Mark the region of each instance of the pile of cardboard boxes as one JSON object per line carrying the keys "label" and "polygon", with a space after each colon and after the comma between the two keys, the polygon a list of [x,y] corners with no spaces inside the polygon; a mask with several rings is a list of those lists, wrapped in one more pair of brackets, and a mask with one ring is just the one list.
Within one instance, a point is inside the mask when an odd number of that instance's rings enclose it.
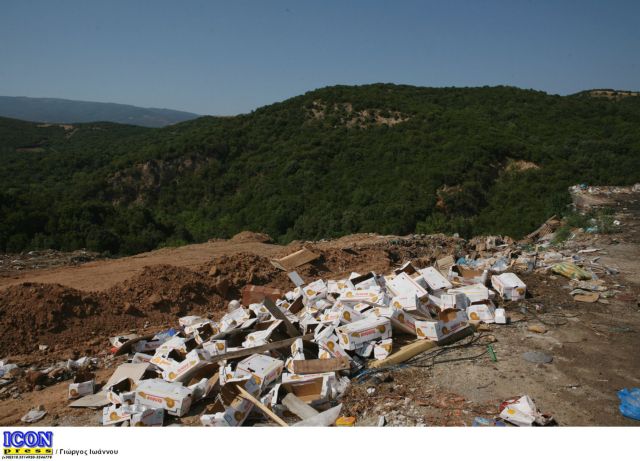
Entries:
{"label": "pile of cardboard boxes", "polygon": [[[510,300],[523,299],[526,293],[526,285],[513,273],[502,273],[489,277],[488,270],[480,271],[445,262],[435,267],[420,268],[411,263],[406,263],[389,274],[355,273],[341,280],[316,280],[306,284],[296,272],[289,273],[293,289],[280,297],[255,289],[247,290],[252,298],[250,303],[231,302],[229,310],[219,321],[193,316],[179,318],[179,328],[163,332],[153,337],[117,337],[112,340],[116,353],[128,353],[127,370],[118,370],[100,393],[82,397],[103,406],[103,424],[162,425],[166,414],[181,417],[188,414],[195,403],[205,398],[197,413],[203,426],[237,426],[245,424],[253,411],[259,411],[275,421],[291,416],[286,397],[291,394],[312,412],[329,409],[349,385],[349,377],[366,367],[370,360],[384,360],[402,343],[419,340],[439,342],[477,322],[506,323],[504,310],[496,308],[497,296]],[[93,390],[93,380],[90,384],[74,383],[74,398]]]}

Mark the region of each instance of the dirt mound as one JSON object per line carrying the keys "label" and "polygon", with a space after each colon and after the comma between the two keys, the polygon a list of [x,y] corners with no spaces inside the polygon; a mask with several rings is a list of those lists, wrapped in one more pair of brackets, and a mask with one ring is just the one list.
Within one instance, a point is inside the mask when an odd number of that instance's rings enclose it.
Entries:
{"label": "dirt mound", "polygon": [[5,353],[23,353],[37,350],[40,344],[52,346],[58,344],[70,344],[78,341],[78,332],[86,332],[86,338],[95,333],[97,327],[102,330],[103,307],[96,296],[59,285],[25,283],[0,291],[0,349]]}
{"label": "dirt mound", "polygon": [[188,313],[203,313],[218,310],[224,307],[224,301],[217,286],[206,273],[201,273],[182,267],[168,265],[146,266],[142,272],[134,277],[116,285],[101,294],[105,303],[111,306],[114,313],[118,314],[123,313],[138,316],[155,317],[164,318],[164,315],[184,315]]}
{"label": "dirt mound", "polygon": [[214,258],[210,263],[206,264],[201,268],[202,272],[207,274],[211,282],[216,288],[217,292],[228,300],[239,298],[241,289],[247,284],[262,285],[268,284],[283,289],[291,289],[291,283],[286,274],[273,266],[268,258],[250,253],[239,253],[232,255],[226,255]]}
{"label": "dirt mound", "polygon": [[218,317],[225,303],[208,275],[195,272],[189,269],[163,265],[145,268],[140,274],[103,292],[84,292],[60,285],[28,283],[12,286],[0,291],[0,350],[5,354],[23,354],[37,351],[40,344],[48,345],[52,351],[60,352],[71,349],[84,353],[106,348],[108,336],[147,326],[171,325],[175,323],[176,317],[193,313]]}
{"label": "dirt mound", "polygon": [[231,237],[230,241],[237,243],[250,242],[269,243],[273,243],[272,238],[267,234],[248,231],[243,231]]}
{"label": "dirt mound", "polygon": [[[5,354],[31,354],[41,358],[38,345],[45,344],[56,353],[75,351],[82,354],[107,349],[109,336],[134,329],[140,332],[146,329],[153,331],[175,324],[177,317],[190,314],[204,315],[216,319],[222,314],[228,300],[240,298],[241,289],[247,284],[264,285],[290,290],[293,286],[286,273],[274,267],[268,257],[246,252],[214,257],[208,262],[194,269],[165,264],[146,266],[133,277],[118,283],[103,291],[81,291],[61,285],[27,283],[12,286],[0,291],[0,350]],[[373,235],[362,235],[349,238],[306,245],[320,258],[295,269],[307,283],[322,277],[326,279],[343,277],[354,271],[362,273],[369,270],[384,273],[408,260],[413,260],[425,265],[446,254],[459,253],[465,241],[443,236],[386,237]],[[263,235],[246,232],[238,234],[242,238],[269,238]],[[282,247],[280,256],[285,256],[298,248]]]}

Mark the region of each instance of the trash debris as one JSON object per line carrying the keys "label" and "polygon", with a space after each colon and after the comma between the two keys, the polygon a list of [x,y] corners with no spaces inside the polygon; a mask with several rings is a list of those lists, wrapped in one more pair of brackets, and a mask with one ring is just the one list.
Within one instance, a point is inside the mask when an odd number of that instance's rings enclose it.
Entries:
{"label": "trash debris", "polygon": [[529,396],[525,395],[517,399],[508,400],[502,403],[500,417],[506,421],[517,426],[546,426],[554,423],[553,417],[547,415],[543,415],[537,408],[535,404]]}
{"label": "trash debris", "polygon": [[617,394],[620,400],[619,409],[623,416],[636,420],[640,420],[640,388],[633,388],[629,390],[625,389],[620,390]]}
{"label": "trash debris", "polygon": [[529,362],[539,364],[551,363],[553,360],[553,356],[543,352],[539,351],[528,351],[522,354],[523,359]]}
{"label": "trash debris", "polygon": [[583,280],[588,280],[593,278],[592,274],[576,265],[577,264],[563,262],[554,265],[551,270],[555,273],[562,275],[570,279]]}
{"label": "trash debris", "polygon": [[289,272],[298,267],[305,264],[315,260],[320,256],[305,248],[304,248],[285,257],[279,259],[271,260],[271,264],[275,267],[284,271]]}
{"label": "trash debris", "polygon": [[342,416],[344,417],[340,417],[336,420],[335,425],[338,427],[354,427],[356,424],[356,418],[351,416],[350,417],[346,417]]}
{"label": "trash debris", "polygon": [[594,292],[581,289],[575,289],[570,292],[574,300],[578,302],[593,303],[597,302],[601,295],[597,292]]}
{"label": "trash debris", "polygon": [[472,426],[475,427],[504,427],[507,425],[503,421],[497,418],[493,418],[475,417]]}
{"label": "trash debris", "polygon": [[42,405],[32,409],[26,414],[20,420],[25,423],[31,423],[36,422],[40,420],[46,416],[47,412]]}
{"label": "trash debris", "polygon": [[73,382],[69,384],[68,395],[68,399],[77,399],[84,396],[88,395],[93,394],[95,386],[95,374],[88,372],[83,372],[77,374],[74,378]]}
{"label": "trash debris", "polygon": [[493,288],[501,295],[503,299],[514,301],[524,299],[526,295],[526,284],[516,275],[512,273],[504,273],[502,274],[492,276],[491,280]]}
{"label": "trash debris", "polygon": [[547,332],[547,329],[544,325],[540,324],[532,324],[527,327],[528,331],[534,332],[536,333],[543,334]]}
{"label": "trash debris", "polygon": [[[405,262],[384,275],[372,271],[353,273],[340,279],[304,279],[293,269],[320,257],[306,248],[271,263],[288,274],[290,291],[250,284],[241,289],[241,299],[229,301],[225,314],[216,321],[196,314],[180,317],[176,328],[145,336],[131,332],[111,338],[113,355],[127,355],[130,362],[119,366],[100,392],[93,394],[94,382],[82,380],[80,370],[92,362],[85,358],[68,363],[69,370],[78,370],[69,391],[71,406],[103,408],[103,423],[110,425],[162,425],[164,416],[182,417],[204,398],[199,422],[206,426],[239,426],[249,424],[274,424],[281,426],[342,426],[355,424],[354,418],[339,414],[338,400],[353,379],[363,379],[398,366],[432,366],[435,357],[449,352],[446,345],[473,334],[475,338],[490,336],[474,332],[498,329],[487,324],[507,325],[507,303],[522,300],[521,307],[527,315],[527,286],[513,270],[553,271],[571,279],[572,294],[604,297],[608,290],[583,257],[554,250],[541,251],[548,243],[532,248],[517,247],[508,238],[486,237],[475,242],[476,251],[456,259],[452,254],[438,259],[433,266],[422,267],[415,261]],[[481,341],[482,353],[459,359],[499,360],[493,345]],[[551,363],[554,357],[538,350],[523,353],[523,359],[533,363]],[[540,323],[529,323],[527,330],[544,335],[550,322],[539,316]],[[383,388],[374,383],[364,389],[374,400],[383,397]],[[477,425],[501,425],[498,420],[473,421]],[[525,421],[518,414],[510,422]]]}
{"label": "trash debris", "polygon": [[333,425],[339,416],[340,412],[342,408],[342,403],[336,406],[317,415],[294,424],[294,426],[301,427],[327,427]]}

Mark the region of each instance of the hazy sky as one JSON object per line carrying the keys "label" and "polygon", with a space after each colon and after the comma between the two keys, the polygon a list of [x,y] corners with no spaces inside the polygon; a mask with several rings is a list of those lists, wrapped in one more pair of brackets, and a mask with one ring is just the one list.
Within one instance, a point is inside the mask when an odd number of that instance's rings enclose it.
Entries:
{"label": "hazy sky", "polygon": [[0,95],[40,96],[122,103],[187,110],[203,114],[237,114],[326,85],[389,82],[428,86],[472,86],[505,84],[563,94],[596,87],[640,90],[640,1],[384,1],[204,1],[66,0],[62,1],[0,0]]}

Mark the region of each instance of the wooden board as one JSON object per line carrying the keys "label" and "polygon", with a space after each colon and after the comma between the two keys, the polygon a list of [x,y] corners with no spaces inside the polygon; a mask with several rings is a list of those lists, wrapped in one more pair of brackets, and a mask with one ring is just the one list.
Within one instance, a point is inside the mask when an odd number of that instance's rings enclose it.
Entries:
{"label": "wooden board", "polygon": [[291,346],[296,339],[310,340],[314,338],[313,333],[305,335],[274,342],[250,348],[229,352],[212,357],[211,361],[218,362],[224,360],[228,360],[246,357],[255,354],[277,349],[287,348]]}
{"label": "wooden board", "polygon": [[285,271],[289,272],[297,267],[312,261],[318,258],[320,256],[305,248],[302,249],[287,256],[276,260],[271,260],[272,265],[277,268]]}
{"label": "wooden board", "polygon": [[296,337],[300,335],[300,331],[294,327],[285,314],[277,307],[273,301],[266,297],[263,301],[265,308],[277,319],[282,321],[285,327],[287,334],[291,337]]}
{"label": "wooden board", "polygon": [[301,360],[293,360],[293,372],[296,374],[308,374],[328,372],[333,371],[346,370],[350,369],[350,364],[349,359],[345,357],[339,358],[324,359]]}

